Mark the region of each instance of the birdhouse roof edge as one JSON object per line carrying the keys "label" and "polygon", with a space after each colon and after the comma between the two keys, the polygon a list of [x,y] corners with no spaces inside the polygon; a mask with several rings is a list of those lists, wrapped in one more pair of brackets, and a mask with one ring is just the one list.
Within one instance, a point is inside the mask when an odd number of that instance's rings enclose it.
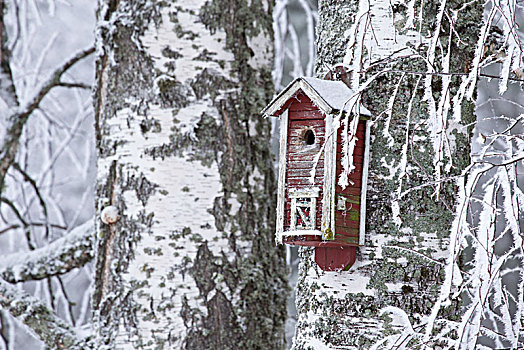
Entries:
{"label": "birdhouse roof edge", "polygon": [[[311,99],[315,105],[321,109],[323,113],[328,114],[343,109],[349,113],[351,106],[346,103],[353,93],[342,81],[332,81],[309,77],[298,77],[290,83],[276,96],[272,100],[261,112],[264,117],[274,116],[274,114],[300,89]],[[360,106],[359,111],[360,115],[371,116],[371,112],[363,106]]]}

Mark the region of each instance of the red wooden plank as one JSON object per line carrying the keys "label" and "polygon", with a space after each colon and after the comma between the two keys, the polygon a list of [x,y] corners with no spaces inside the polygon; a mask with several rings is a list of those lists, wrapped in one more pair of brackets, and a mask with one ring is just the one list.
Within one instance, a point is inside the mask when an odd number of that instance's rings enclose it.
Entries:
{"label": "red wooden plank", "polygon": [[[355,168],[349,175],[351,179],[356,178],[354,179],[361,178],[362,174],[362,169],[360,166],[360,164],[355,164]],[[338,165],[336,171],[337,169],[337,175],[340,175],[341,171],[341,165]]]}
{"label": "red wooden plank", "polygon": [[[361,192],[361,190],[359,187],[347,186],[345,190],[343,191],[342,191],[340,186],[336,185],[335,190],[336,194],[341,194],[339,193],[351,195],[356,195],[360,196]],[[338,179],[337,180],[338,182]]]}
{"label": "red wooden plank", "polygon": [[[355,171],[351,172],[348,176],[348,179],[354,182],[359,182],[361,181],[362,173],[357,171],[355,168]],[[338,173],[339,177],[340,175],[340,170]],[[355,186],[353,185],[352,185],[350,186]]]}
{"label": "red wooden plank", "polygon": [[[288,144],[288,155],[293,156],[302,156],[307,158],[303,160],[313,160],[316,155],[320,152],[321,152],[321,147],[316,145],[310,146],[304,145]],[[324,152],[320,153],[323,154]]]}
{"label": "red wooden plank", "polygon": [[[310,169],[314,166],[314,161],[294,161],[292,162],[287,162],[286,167],[288,169]],[[322,156],[317,163],[317,168],[323,169],[324,167],[324,160]]]}
{"label": "red wooden plank", "polygon": [[[365,132],[366,126],[365,124],[366,122],[362,120],[360,120],[357,126],[357,132]],[[344,123],[345,123],[343,119],[342,124],[340,130],[342,130],[342,132],[345,125]]]}
{"label": "red wooden plank", "polygon": [[[298,127],[298,128],[290,130],[288,133],[288,142],[294,140],[298,143],[304,144],[305,142],[305,135],[308,130],[311,130],[316,139],[320,139],[324,140],[325,136],[325,129],[320,127],[313,128],[313,129],[308,127],[302,128]],[[317,143],[319,142],[314,142]]]}
{"label": "red wooden plank", "polygon": [[[289,178],[300,177],[309,178],[311,175],[311,170],[309,169],[287,169],[287,174]],[[319,177],[323,176],[324,172],[324,169],[316,167],[315,177]]]}
{"label": "red wooden plank", "polygon": [[341,194],[340,194],[341,197],[345,198],[345,200],[349,203],[351,203],[355,205],[359,205],[360,203],[361,198],[360,195]]}
{"label": "red wooden plank", "polygon": [[288,144],[300,145],[306,147],[317,146],[323,144],[325,137],[324,130],[313,130],[314,139],[314,143],[308,145],[305,140],[306,136],[305,134],[308,133],[308,129],[303,129],[301,130],[294,130],[288,134]]}
{"label": "red wooden plank", "polygon": [[[356,134],[357,140],[358,138],[357,142],[359,141],[364,142],[365,138],[365,131],[363,130],[357,130]],[[342,126],[341,128],[338,129],[337,137],[337,141],[338,143],[342,142],[342,135],[344,131]],[[349,131],[348,134],[349,136]]]}
{"label": "red wooden plank", "polygon": [[308,152],[316,152],[318,153],[321,149],[322,145],[324,144],[324,140],[323,136],[321,137],[315,138],[315,143],[311,145],[306,144],[302,139],[297,137],[293,139],[290,139],[287,146],[287,152],[293,152],[297,153]]}
{"label": "red wooden plank", "polygon": [[[291,162],[289,167],[287,168],[286,173],[289,177],[295,177],[310,176],[310,172],[314,169],[313,166],[307,167],[309,168],[302,168],[294,166],[292,166],[294,162]],[[323,176],[324,172],[324,170],[323,166],[316,166],[315,176]]]}
{"label": "red wooden plank", "polygon": [[311,102],[302,102],[296,101],[290,105],[289,110],[290,112],[297,111],[318,111],[318,107],[314,106],[315,105]]}
{"label": "red wooden plank", "polygon": [[358,246],[359,242],[359,238],[355,236],[349,237],[351,236],[340,236],[334,241],[337,243],[341,246]]}
{"label": "red wooden plank", "polygon": [[[351,172],[347,178],[349,182],[349,183],[348,187],[360,187],[360,185],[362,182],[362,173],[358,172]],[[337,172],[336,176],[337,182],[340,175],[341,173],[340,168],[337,167]]]}
{"label": "red wooden plank", "polygon": [[317,109],[318,110],[290,110],[288,116],[288,117],[290,121],[301,120],[307,120],[311,119],[320,120],[324,121],[325,116],[321,111]]}
{"label": "red wooden plank", "polygon": [[[289,162],[300,162],[313,161],[318,152],[319,151],[315,152],[300,152],[302,153],[296,152],[288,153],[287,157],[287,161],[289,165]],[[322,152],[320,156],[320,160],[324,160],[324,152]]]}
{"label": "red wooden plank", "polygon": [[[353,164],[355,164],[355,167],[360,166],[361,169],[363,162],[363,157],[361,156],[354,156],[353,159]],[[337,170],[340,165],[341,167],[341,157],[340,153],[338,154],[337,155]],[[340,174],[340,171],[339,172]]]}
{"label": "red wooden plank", "polygon": [[[355,168],[353,170],[350,174],[351,178],[360,178],[362,174],[362,164],[360,163],[356,163],[354,158],[354,162],[353,163]],[[338,177],[341,174],[342,170],[342,166],[339,161],[337,165],[336,166],[336,173]]]}
{"label": "red wooden plank", "polygon": [[[311,176],[310,171],[303,169],[288,169],[286,176],[286,183],[288,187],[295,187],[302,188],[305,186],[312,186],[313,183],[308,182]],[[321,186],[323,184],[324,176],[324,169],[318,169],[315,173],[314,180],[314,184]]]}
{"label": "red wooden plank", "polygon": [[360,226],[360,222],[358,221],[351,220],[349,219],[349,215],[345,215],[339,211],[335,209],[335,223],[337,227],[340,227],[358,229]]}
{"label": "red wooden plank", "polygon": [[315,186],[317,187],[322,186],[323,182],[322,178],[321,180],[318,176],[314,178],[316,179],[315,180],[314,184],[310,183],[309,181],[309,177],[305,177],[299,178],[301,177],[292,178],[288,178],[287,184],[294,187],[299,188],[304,188],[310,186]]}
{"label": "red wooden plank", "polygon": [[288,131],[288,143],[292,143],[306,145],[305,134],[310,133],[308,130],[312,131],[315,139],[313,144],[311,144],[308,146],[314,145],[319,143],[319,140],[324,141],[325,137],[325,132],[324,128],[319,127],[314,129],[308,127],[303,128],[298,128]]}
{"label": "red wooden plank", "polygon": [[290,105],[289,110],[292,111],[316,110],[319,108],[315,106],[309,97],[308,97],[299,90],[299,92],[293,96],[292,101],[293,99],[293,103]]}
{"label": "red wooden plank", "polygon": [[[361,178],[356,179],[349,177],[348,181],[349,180],[351,181],[346,188],[351,187],[356,188],[356,187],[360,188],[361,184]],[[337,176],[336,179],[336,184],[337,182],[336,188],[336,192],[344,192],[346,191],[341,191],[341,187],[339,185],[338,187],[338,182],[339,176]],[[348,194],[350,194],[349,192]]]}
{"label": "red wooden plank", "polygon": [[357,228],[352,228],[340,226],[335,226],[335,239],[336,241],[340,235],[341,239],[343,237],[358,237],[359,235],[359,229]]}
{"label": "red wooden plank", "polygon": [[[289,122],[289,126],[288,130],[290,130],[304,126],[306,126],[318,128],[324,130],[325,128],[325,121],[322,119],[315,118],[317,119],[311,119],[291,120]],[[298,113],[300,112],[295,112]]]}

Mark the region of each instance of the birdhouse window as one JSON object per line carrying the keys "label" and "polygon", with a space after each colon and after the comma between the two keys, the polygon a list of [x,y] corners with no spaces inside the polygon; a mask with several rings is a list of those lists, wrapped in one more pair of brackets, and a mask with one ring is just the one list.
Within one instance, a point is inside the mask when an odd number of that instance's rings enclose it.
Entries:
{"label": "birdhouse window", "polygon": [[314,230],[316,225],[316,203],[319,193],[319,189],[304,190],[290,189],[289,197],[291,200],[291,219],[290,230]]}
{"label": "birdhouse window", "polygon": [[303,140],[306,145],[313,145],[315,142],[315,134],[313,130],[309,129],[307,129],[304,133]]}

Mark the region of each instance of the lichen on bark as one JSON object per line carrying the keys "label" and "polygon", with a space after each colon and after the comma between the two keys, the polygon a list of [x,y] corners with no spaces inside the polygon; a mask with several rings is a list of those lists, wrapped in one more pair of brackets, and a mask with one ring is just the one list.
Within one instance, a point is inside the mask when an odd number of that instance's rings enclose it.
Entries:
{"label": "lichen on bark", "polygon": [[[365,245],[358,250],[357,263],[348,272],[332,273],[319,271],[311,261],[313,252],[309,249],[303,249],[297,292],[297,308],[299,316],[293,349],[309,349],[316,339],[328,346],[338,346],[352,348],[368,348],[386,336],[400,332],[403,327],[392,323],[392,318],[380,312],[387,307],[395,307],[405,311],[413,325],[418,324],[430,314],[444,278],[443,264],[447,249],[456,193],[456,189],[452,182],[444,182],[437,194],[436,186],[426,185],[435,181],[433,148],[428,120],[428,103],[424,98],[424,76],[402,72],[426,72],[426,61],[411,57],[378,61],[359,76],[361,83],[375,74],[379,74],[362,94],[362,103],[374,114],[371,141],[371,156],[367,188],[366,229]],[[350,35],[347,30],[352,27],[358,8],[358,1],[333,2],[324,0],[319,7],[317,75],[322,76],[329,67],[342,61]],[[450,71],[464,72],[471,61],[482,17],[482,4],[470,4],[471,9],[463,11],[455,23],[462,28],[460,42],[453,36]],[[470,128],[458,128],[454,131],[453,166],[447,176],[459,175],[469,163]],[[454,300],[451,306],[440,311],[439,317],[455,320],[460,311],[460,300]],[[461,127],[475,119],[470,101],[463,103]],[[424,2],[424,18],[434,18],[438,9],[437,2]],[[400,165],[405,142],[408,142],[407,163],[400,188]],[[433,76],[432,83],[435,101],[439,96],[443,77]],[[393,6],[396,23],[404,23],[405,7]],[[440,33],[441,42],[447,45],[450,28],[446,21]],[[432,33],[435,29],[432,21],[423,21],[421,33]],[[461,81],[460,77],[452,77],[450,90],[455,92]],[[399,85],[392,111],[388,109],[398,83]],[[424,54],[428,44],[411,47]],[[393,206],[396,201],[400,207],[397,219]],[[375,34],[380,37],[379,31],[389,27],[374,27]],[[400,43],[404,34],[400,29],[397,33]],[[377,20],[377,13],[371,12],[371,20]],[[456,8],[458,4],[451,2],[447,7]],[[412,107],[408,124],[408,105]],[[370,29],[369,40],[374,40]],[[383,21],[392,21],[389,15]],[[366,46],[363,54],[369,53]],[[389,8],[387,1],[382,4]],[[379,42],[378,46],[388,44]]]}

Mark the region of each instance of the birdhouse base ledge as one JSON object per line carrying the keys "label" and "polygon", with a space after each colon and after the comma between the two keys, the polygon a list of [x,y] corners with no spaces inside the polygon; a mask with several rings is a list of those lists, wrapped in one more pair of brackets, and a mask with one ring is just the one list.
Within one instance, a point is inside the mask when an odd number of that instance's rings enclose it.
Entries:
{"label": "birdhouse base ledge", "polygon": [[317,236],[321,236],[323,235],[321,231],[317,230],[311,230],[304,229],[306,230],[294,230],[286,231],[282,233],[282,236],[300,236],[305,235],[312,236],[310,235]]}

